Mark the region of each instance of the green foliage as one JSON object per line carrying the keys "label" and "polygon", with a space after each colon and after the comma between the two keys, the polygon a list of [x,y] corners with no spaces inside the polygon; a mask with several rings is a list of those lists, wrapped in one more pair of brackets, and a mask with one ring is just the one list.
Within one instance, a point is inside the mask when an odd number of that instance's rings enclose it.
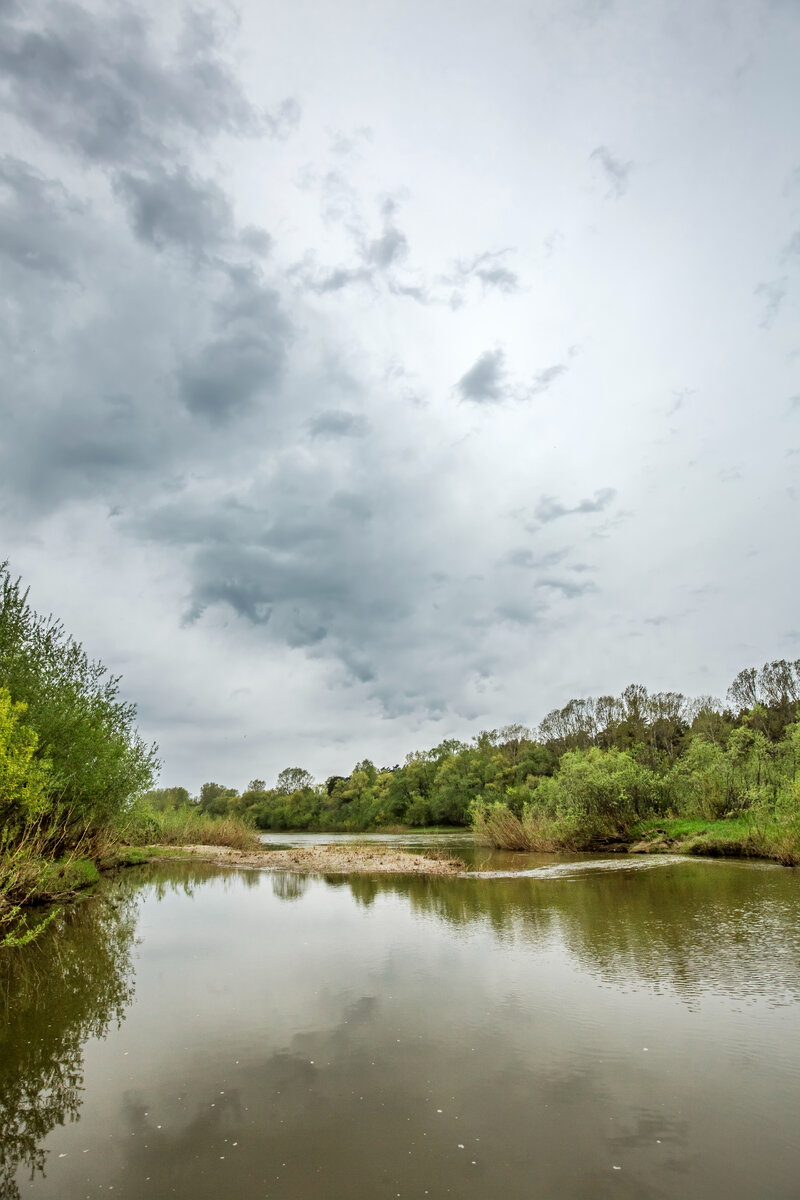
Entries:
{"label": "green foliage", "polygon": [[19,830],[40,820],[47,810],[51,772],[49,761],[37,757],[38,735],[22,721],[28,706],[23,702],[14,703],[7,688],[0,685],[0,830],[0,844],[10,841]]}
{"label": "green foliage", "polygon": [[18,729],[10,754],[18,767],[30,747],[25,797],[18,788],[13,797],[2,796],[19,837],[33,820],[48,820],[60,845],[73,844],[87,833],[102,830],[122,819],[136,796],[151,786],[157,765],[155,747],[145,747],[135,728],[135,707],[119,697],[119,678],[109,675],[104,665],[89,659],[82,646],[67,634],[59,621],[39,616],[28,604],[27,594],[11,576],[6,564],[0,564],[0,685],[14,706],[25,705],[24,724],[36,737],[18,731],[23,709],[4,707],[5,738]]}
{"label": "green foliage", "polygon": [[[517,724],[480,732],[469,743],[449,738],[431,749],[408,754],[403,764],[382,768],[365,758],[347,776],[333,775],[320,785],[301,766],[282,769],[272,788],[261,778],[252,779],[243,793],[215,782],[204,783],[196,800],[182,788],[161,788],[146,794],[143,809],[133,804],[129,817],[133,840],[158,840],[163,814],[195,812],[205,818],[239,818],[263,830],[359,831],[388,826],[473,826],[480,837],[497,845],[543,849],[567,846],[575,848],[628,838],[631,828],[644,819],[679,815],[706,821],[746,814],[772,830],[779,827],[791,842],[795,822],[800,823],[800,735],[795,724],[800,686],[800,661],[792,663],[777,661],[739,675],[729,693],[729,708],[709,695],[690,700],[677,692],[649,693],[642,685],[631,684],[620,695],[574,700],[548,714],[535,732]],[[749,709],[739,706],[740,699],[753,699]]]}
{"label": "green foliage", "polygon": [[613,749],[605,751],[596,746],[584,751],[568,751],[563,755],[557,773],[551,778],[542,780],[535,792],[529,806],[540,816],[562,821],[571,826],[606,832],[610,836],[619,835],[637,818],[658,810],[662,791],[659,779],[650,768],[637,761],[629,752]]}
{"label": "green foliage", "polygon": [[143,794],[142,799],[149,807],[158,812],[168,809],[179,809],[189,806],[192,802],[189,792],[186,788],[179,786],[173,786],[164,788],[153,789]]}

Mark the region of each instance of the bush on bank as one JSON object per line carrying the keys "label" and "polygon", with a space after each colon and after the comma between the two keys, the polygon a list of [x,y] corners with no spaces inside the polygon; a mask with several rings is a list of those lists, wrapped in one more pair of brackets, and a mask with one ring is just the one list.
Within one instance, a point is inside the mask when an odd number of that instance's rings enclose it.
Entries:
{"label": "bush on bank", "polygon": [[[0,941],[27,936],[19,931],[18,910],[20,903],[60,895],[67,871],[54,875],[51,864],[60,859],[73,864],[102,856],[111,841],[119,838],[138,796],[151,786],[158,766],[155,746],[146,746],[135,728],[135,707],[120,697],[119,680],[100,663],[91,660],[80,644],[67,634],[60,621],[37,614],[28,602],[28,593],[10,573],[7,563],[0,563]],[[91,872],[87,866],[69,870],[75,886],[86,881]]]}

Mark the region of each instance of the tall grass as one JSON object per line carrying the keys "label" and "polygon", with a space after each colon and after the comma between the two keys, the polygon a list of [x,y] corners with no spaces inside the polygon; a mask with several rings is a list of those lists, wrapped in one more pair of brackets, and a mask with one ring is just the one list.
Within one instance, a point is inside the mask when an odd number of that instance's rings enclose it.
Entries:
{"label": "tall grass", "polygon": [[155,821],[148,827],[148,841],[163,845],[189,845],[196,844],[232,847],[239,850],[246,850],[258,847],[260,842],[252,826],[237,816],[229,815],[216,817],[205,815],[189,808],[182,808],[151,814]]}
{"label": "tall grass", "polygon": [[534,811],[529,807],[524,808],[520,817],[500,801],[489,805],[476,805],[473,809],[473,829],[476,840],[479,844],[505,850],[537,852],[554,852],[558,850],[576,850],[585,849],[598,841],[608,840],[613,831],[595,821],[588,821],[579,826],[575,822],[548,818]]}

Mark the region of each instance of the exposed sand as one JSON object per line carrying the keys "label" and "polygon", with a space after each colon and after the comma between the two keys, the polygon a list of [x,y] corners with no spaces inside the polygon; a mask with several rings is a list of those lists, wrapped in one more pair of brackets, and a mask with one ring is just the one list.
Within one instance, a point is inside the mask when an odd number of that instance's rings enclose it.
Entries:
{"label": "exposed sand", "polygon": [[335,874],[370,873],[453,875],[464,871],[464,863],[456,858],[431,857],[394,848],[352,844],[348,845],[322,845],[300,848],[242,851],[223,846],[193,845],[164,848],[174,851],[176,857],[191,857],[225,866],[250,869],[264,869],[305,873]]}

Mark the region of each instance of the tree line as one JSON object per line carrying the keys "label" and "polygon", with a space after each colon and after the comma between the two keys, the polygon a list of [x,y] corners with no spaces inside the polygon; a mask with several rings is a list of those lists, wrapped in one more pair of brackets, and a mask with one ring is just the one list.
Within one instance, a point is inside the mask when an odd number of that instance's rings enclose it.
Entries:
{"label": "tree line", "polygon": [[466,826],[498,804],[516,816],[537,811],[552,820],[583,822],[587,827],[602,814],[633,817],[657,813],[687,814],[716,818],[767,805],[800,810],[798,707],[800,700],[800,661],[777,660],[738,672],[723,701],[707,695],[691,698],[673,691],[650,693],[643,685],[631,684],[618,696],[574,699],[547,714],[535,730],[517,724],[480,732],[468,742],[450,738],[428,750],[409,753],[403,763],[381,768],[365,758],[346,776],[331,775],[321,783],[300,767],[283,769],[272,786],[257,777],[242,792],[214,782],[205,782],[196,798],[180,787],[156,789],[146,799],[157,811],[190,806],[207,815],[237,815],[265,830],[298,829],[357,831],[389,826]]}

